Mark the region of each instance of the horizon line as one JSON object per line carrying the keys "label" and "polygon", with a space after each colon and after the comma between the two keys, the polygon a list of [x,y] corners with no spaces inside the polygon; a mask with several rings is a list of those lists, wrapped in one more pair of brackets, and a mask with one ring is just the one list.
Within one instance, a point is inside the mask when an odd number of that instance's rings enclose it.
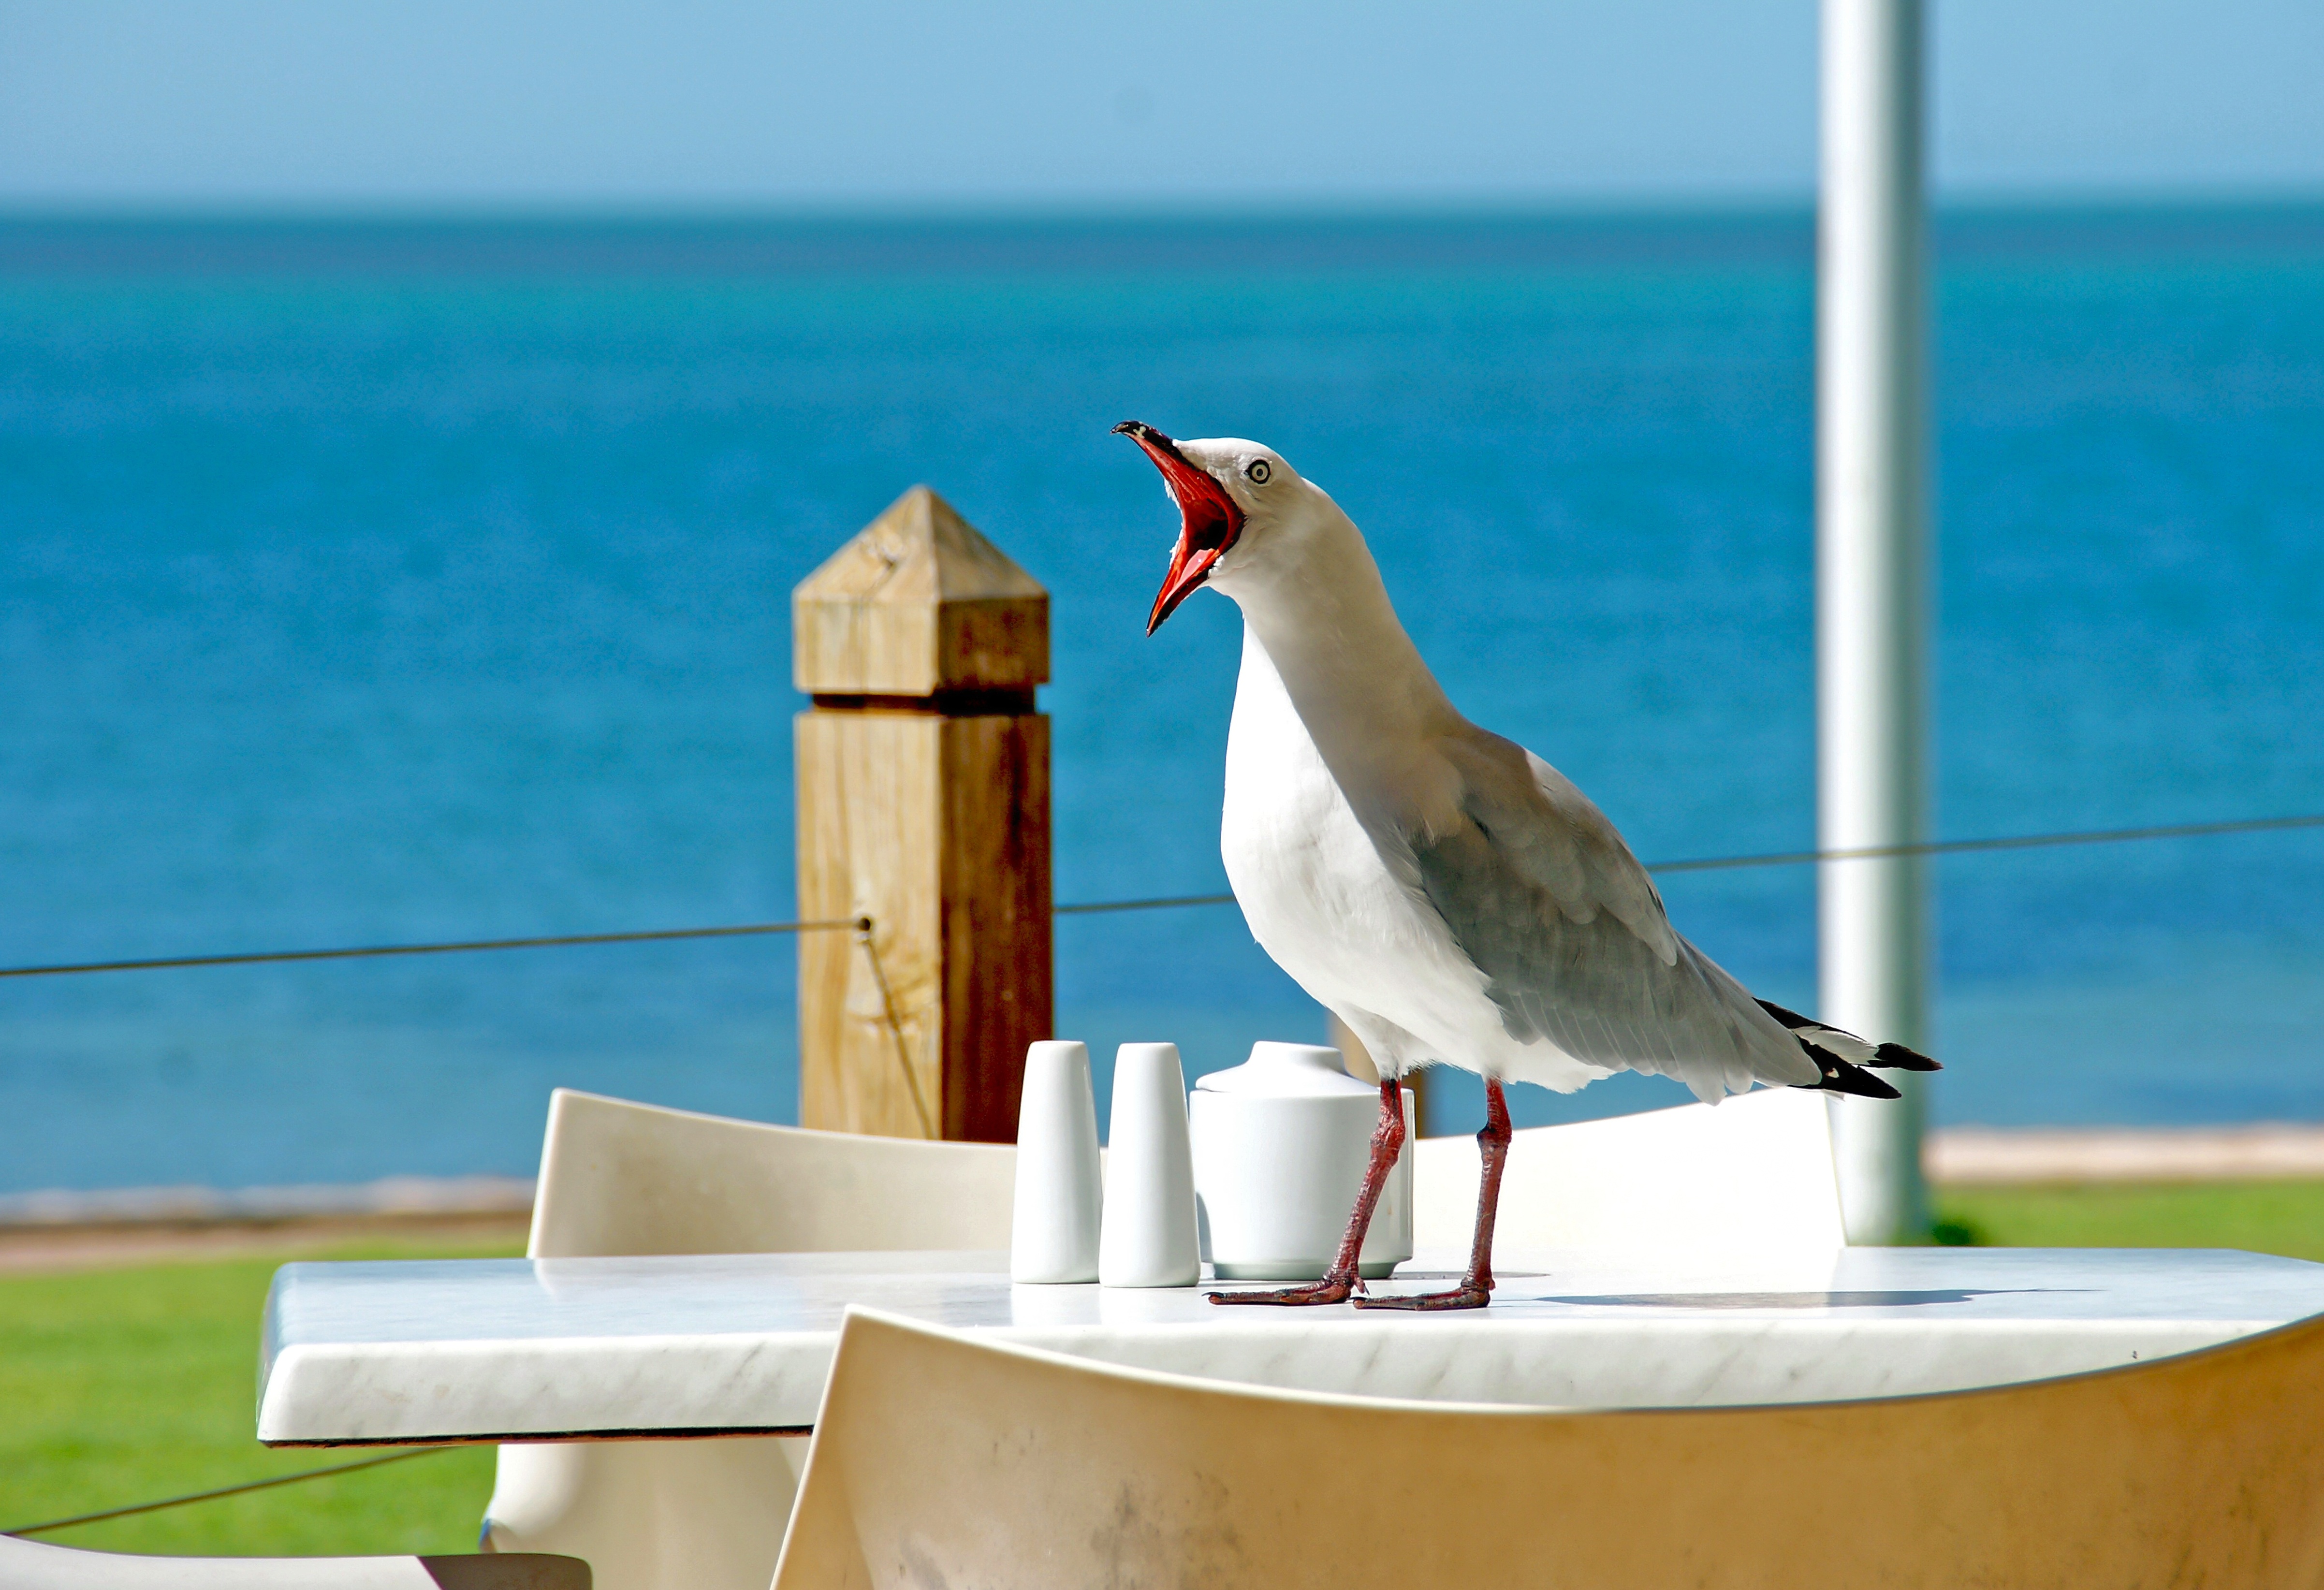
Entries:
{"label": "horizon line", "polygon": [[[943,197],[848,199],[761,198],[735,200],[621,198],[568,200],[530,198],[397,199],[59,199],[0,194],[0,225],[570,225],[993,223],[1321,222],[1416,217],[1473,221],[1649,220],[1666,218],[1802,219],[1813,216],[1817,195],[1805,188],[1754,191],[1613,194],[1192,196]],[[2157,211],[2295,211],[2324,207],[2324,185],[1940,189],[1932,195],[1930,211],[1935,218]]]}

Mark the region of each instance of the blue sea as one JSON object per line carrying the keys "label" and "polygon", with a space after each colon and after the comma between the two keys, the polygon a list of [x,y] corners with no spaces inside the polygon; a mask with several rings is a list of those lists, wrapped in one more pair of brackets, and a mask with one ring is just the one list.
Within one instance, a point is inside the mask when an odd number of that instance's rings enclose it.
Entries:
{"label": "blue sea", "polygon": [[[1590,790],[1647,859],[1801,850],[1812,844],[1812,221],[1806,214],[572,221],[36,221],[0,227],[0,965],[776,920],[792,914],[788,591],[911,483],[929,483],[1053,593],[1057,898],[1070,902],[1222,889],[1216,815],[1239,630],[1228,602],[1200,594],[1154,639],[1141,634],[1176,519],[1116,420],[1264,439],[1330,489],[1369,533],[1408,626],[1468,714],[1538,750]],[[1969,837],[2324,812],[2324,209],[1958,213],[1938,225],[1938,831]],[[763,939],[0,981],[0,1191],[189,1182],[230,1186],[532,1169],[547,1089],[559,1084],[780,1121],[797,1110],[793,943]],[[1940,1122],[2158,1124],[2324,1117],[2324,832],[2287,832],[1955,857],[1938,862]],[[1253,1038],[1314,1036],[1322,1018],[1257,950],[1231,907],[1066,918],[1058,924],[1060,1033],[1092,1042],[1175,1038],[1197,1071],[1234,1062]],[[1813,1006],[1813,877],[1797,867],[1665,878],[1678,925],[1767,997]],[[1665,1085],[1620,1078],[1565,1100],[1521,1089],[1531,1121],[1669,1102]],[[1474,1106],[1448,1088],[1438,1126]]]}

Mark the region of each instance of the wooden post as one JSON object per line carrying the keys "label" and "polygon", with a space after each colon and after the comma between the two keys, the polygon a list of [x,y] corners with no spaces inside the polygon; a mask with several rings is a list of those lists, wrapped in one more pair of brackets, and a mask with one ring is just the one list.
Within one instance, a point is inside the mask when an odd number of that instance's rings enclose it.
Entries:
{"label": "wooden post", "polygon": [[796,686],[815,702],[795,722],[798,911],[803,919],[870,918],[871,934],[823,931],[799,935],[801,1125],[888,1135],[1013,1142],[1027,1044],[1050,1036],[1054,1018],[1049,723],[1036,709],[1035,688],[1049,677],[1047,592],[928,488],[916,485],[800,584],[792,596]]}

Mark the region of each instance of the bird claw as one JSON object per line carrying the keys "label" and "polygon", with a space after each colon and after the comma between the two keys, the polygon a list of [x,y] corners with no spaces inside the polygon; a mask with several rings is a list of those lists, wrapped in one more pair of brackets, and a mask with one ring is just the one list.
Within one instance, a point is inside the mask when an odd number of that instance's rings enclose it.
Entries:
{"label": "bird claw", "polygon": [[1310,1306],[1331,1305],[1348,1300],[1360,1283],[1348,1280],[1328,1277],[1321,1281],[1301,1286],[1268,1290],[1227,1292],[1214,1291],[1204,1294],[1209,1302],[1216,1305],[1244,1304],[1284,1306]]}
{"label": "bird claw", "polygon": [[1438,1311],[1484,1308],[1490,1300],[1490,1283],[1467,1283],[1450,1291],[1422,1294],[1370,1295],[1355,1300],[1355,1306],[1360,1309],[1385,1309],[1415,1311]]}

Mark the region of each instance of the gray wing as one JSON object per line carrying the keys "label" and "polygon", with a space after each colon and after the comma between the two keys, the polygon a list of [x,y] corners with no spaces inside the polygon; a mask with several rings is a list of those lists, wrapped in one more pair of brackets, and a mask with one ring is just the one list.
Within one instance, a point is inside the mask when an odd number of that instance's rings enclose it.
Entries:
{"label": "gray wing", "polygon": [[1487,981],[1507,1032],[1520,1043],[1545,1040],[1587,1065],[1671,1076],[1707,1100],[1746,1090],[1755,1082],[1815,1085],[1818,1066],[1735,979],[1671,928],[1658,892],[1610,823],[1568,779],[1515,743],[1476,731],[1475,737],[1443,747],[1460,782],[1457,815],[1434,814],[1425,831],[1405,835],[1419,887]]}

